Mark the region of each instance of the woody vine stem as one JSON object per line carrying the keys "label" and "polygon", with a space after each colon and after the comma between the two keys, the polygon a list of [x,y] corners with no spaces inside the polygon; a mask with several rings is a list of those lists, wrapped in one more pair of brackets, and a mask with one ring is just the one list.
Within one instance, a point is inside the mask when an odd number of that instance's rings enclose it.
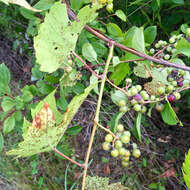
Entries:
{"label": "woody vine stem", "polygon": [[97,124],[99,121],[99,116],[100,110],[102,99],[104,87],[106,81],[108,69],[110,62],[113,56],[114,44],[114,42],[111,42],[111,43],[107,45],[111,46],[109,50],[109,54],[107,59],[104,71],[101,84],[100,91],[97,104],[96,112],[94,120],[94,124],[90,140],[86,156],[85,161],[84,173],[82,183],[82,189],[80,190],[84,190],[85,188],[85,184],[87,172],[89,159],[92,146],[96,130],[97,126],[98,126]]}

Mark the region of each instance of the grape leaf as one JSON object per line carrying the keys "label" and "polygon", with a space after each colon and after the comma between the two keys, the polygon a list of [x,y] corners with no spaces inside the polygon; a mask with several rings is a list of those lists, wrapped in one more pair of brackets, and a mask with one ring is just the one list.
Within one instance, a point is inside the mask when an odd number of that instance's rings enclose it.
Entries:
{"label": "grape leaf", "polygon": [[122,63],[118,64],[115,68],[115,71],[111,74],[110,79],[114,81],[114,84],[119,85],[124,78],[125,80],[126,75],[129,74],[130,70],[129,64],[127,63]]}
{"label": "grape leaf", "polygon": [[135,137],[141,142],[141,125],[142,113],[139,112],[137,115],[137,118],[136,118],[134,127],[133,132]]}
{"label": "grape leaf", "polygon": [[138,63],[138,65],[134,67],[134,74],[139,77],[144,78],[148,78],[152,76],[151,70],[150,70],[146,64],[142,63]]}
{"label": "grape leaf", "polygon": [[56,2],[50,9],[49,13],[46,14],[44,23],[41,24],[38,35],[34,39],[34,46],[36,53],[36,57],[37,61],[40,65],[40,70],[42,71],[51,73],[55,71],[59,68],[69,66],[67,62],[70,57],[70,53],[75,50],[76,43],[79,35],[86,23],[90,22],[96,18],[97,14],[96,15],[97,6],[89,7],[91,6],[86,6],[80,10],[77,17],[79,21],[75,21],[71,22],[67,16],[67,12],[66,5],[60,2]]}
{"label": "grape leaf", "polygon": [[10,116],[4,121],[3,128],[3,133],[6,134],[10,133],[14,128],[15,126],[15,119],[13,115],[11,116]]}
{"label": "grape leaf", "polygon": [[184,161],[182,170],[185,182],[188,188],[190,189],[190,149],[187,155],[185,155],[185,161]]}
{"label": "grape leaf", "polygon": [[83,102],[90,92],[95,86],[97,84],[93,84],[86,88],[84,93],[76,96],[73,98],[67,108],[66,112],[62,115],[57,111],[54,95],[55,91],[48,95],[44,100],[40,102],[37,106],[32,112],[33,122],[31,123],[25,119],[23,127],[23,135],[24,141],[20,142],[17,148],[6,153],[9,155],[15,155],[18,157],[25,157],[33,155],[42,152],[46,152],[51,151],[53,147],[57,145],[72,119]]}
{"label": "grape leaf", "polygon": [[150,26],[146,28],[144,32],[144,34],[145,42],[151,45],[154,41],[156,37],[157,33],[157,27],[155,26]]}
{"label": "grape leaf", "polygon": [[8,6],[9,2],[11,4],[16,4],[25,8],[31,10],[35,12],[39,12],[42,10],[38,10],[30,6],[27,2],[28,1],[22,0],[0,0],[1,1],[7,4]]}
{"label": "grape leaf", "polygon": [[121,19],[121,20],[126,22],[126,17],[125,13],[121,10],[117,10],[115,13],[116,16]]}
{"label": "grape leaf", "polygon": [[180,124],[182,127],[183,125],[178,118],[171,105],[167,99],[167,105],[166,103],[164,109],[161,113],[161,115],[164,122],[170,125],[176,125],[177,123],[181,123]]}

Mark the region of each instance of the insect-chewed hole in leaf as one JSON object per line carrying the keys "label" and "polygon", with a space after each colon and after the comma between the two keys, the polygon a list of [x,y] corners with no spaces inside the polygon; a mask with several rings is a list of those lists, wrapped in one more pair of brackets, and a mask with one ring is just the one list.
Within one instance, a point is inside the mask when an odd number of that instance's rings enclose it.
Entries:
{"label": "insect-chewed hole in leaf", "polygon": [[58,48],[59,47],[55,47],[54,50],[57,50]]}
{"label": "insect-chewed hole in leaf", "polygon": [[71,24],[70,20],[69,22],[68,20],[68,25],[66,26],[70,26]]}
{"label": "insect-chewed hole in leaf", "polygon": [[54,114],[50,108],[49,104],[45,102],[44,101],[44,105],[43,107],[35,116],[32,123],[32,127],[43,130],[53,126],[54,124],[55,126],[55,119]]}

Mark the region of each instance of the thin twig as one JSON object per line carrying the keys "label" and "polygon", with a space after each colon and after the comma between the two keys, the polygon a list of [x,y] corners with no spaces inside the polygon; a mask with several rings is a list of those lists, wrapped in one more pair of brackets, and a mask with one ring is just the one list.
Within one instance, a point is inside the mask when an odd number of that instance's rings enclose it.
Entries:
{"label": "thin twig", "polygon": [[80,167],[85,167],[85,165],[83,164],[81,164],[73,160],[59,151],[60,150],[55,149],[57,148],[55,147],[52,149],[61,156],[65,158],[71,162],[79,166]]}
{"label": "thin twig", "polygon": [[81,64],[82,62],[88,70],[94,75],[98,78],[101,79],[101,76],[99,75],[94,71],[92,69],[82,58],[73,51],[72,53],[80,62],[81,60]]}
{"label": "thin twig", "polygon": [[128,60],[121,61],[118,63],[125,63],[130,62],[143,61],[146,59],[142,58],[140,59]]}
{"label": "thin twig", "polygon": [[109,133],[116,139],[118,139],[118,137],[110,130],[104,127],[100,124],[97,122],[96,124],[96,121],[94,121],[96,125],[104,130]]}
{"label": "thin twig", "polygon": [[129,96],[125,90],[117,86],[113,83],[107,78],[106,77],[106,81],[112,85],[115,89],[119,90],[125,94],[127,96]]}
{"label": "thin twig", "polygon": [[99,116],[100,110],[102,99],[104,88],[104,87],[106,80],[106,76],[108,71],[109,65],[113,55],[114,46],[114,42],[112,42],[111,45],[105,67],[102,80],[100,90],[99,96],[97,104],[96,113],[95,115],[94,124],[90,140],[86,156],[85,163],[84,173],[82,183],[82,189],[80,190],[84,190],[85,188],[85,184],[87,172],[89,159],[92,146],[96,130],[97,126],[97,124],[99,121]]}

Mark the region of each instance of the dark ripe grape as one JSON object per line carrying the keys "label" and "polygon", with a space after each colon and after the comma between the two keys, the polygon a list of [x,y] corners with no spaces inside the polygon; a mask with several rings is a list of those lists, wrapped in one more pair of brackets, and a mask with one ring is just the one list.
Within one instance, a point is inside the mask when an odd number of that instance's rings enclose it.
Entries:
{"label": "dark ripe grape", "polygon": [[168,96],[169,103],[170,102],[172,102],[176,100],[176,97],[172,94]]}
{"label": "dark ripe grape", "polygon": [[137,95],[133,96],[133,100],[134,98],[137,102],[138,101],[142,100],[142,96],[139,94],[135,94]]}
{"label": "dark ripe grape", "polygon": [[176,70],[172,70],[171,73],[173,77],[176,77],[178,75],[178,71]]}
{"label": "dark ripe grape", "polygon": [[133,96],[131,96],[127,98],[129,99],[127,100],[132,100],[133,98]]}
{"label": "dark ripe grape", "polygon": [[183,86],[183,82],[177,82],[178,87],[182,87]]}

